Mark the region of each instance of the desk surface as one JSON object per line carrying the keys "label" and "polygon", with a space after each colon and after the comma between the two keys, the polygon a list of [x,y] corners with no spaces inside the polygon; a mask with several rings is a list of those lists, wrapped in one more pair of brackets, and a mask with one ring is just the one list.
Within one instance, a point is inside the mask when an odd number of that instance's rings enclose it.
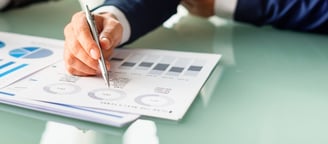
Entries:
{"label": "desk surface", "polygon": [[[88,143],[107,144],[113,143],[138,144],[159,143],[163,144],[180,143],[196,144],[203,143],[217,143],[234,144],[238,143],[261,144],[267,143],[291,144],[328,143],[327,135],[328,131],[328,84],[328,42],[326,36],[277,30],[267,27],[259,28],[222,21],[218,21],[214,24],[210,21],[189,16],[184,16],[176,24],[169,28],[160,28],[142,38],[127,47],[133,48],[137,47],[202,52],[223,53],[223,59],[219,66],[215,69],[195,100],[185,116],[181,121],[175,122],[152,118],[143,118],[129,127],[117,128],[71,119],[0,104],[0,143],[21,144],[47,144],[51,143],[74,144]],[[63,0],[49,4],[39,4],[29,7],[0,14],[0,30],[25,34],[41,36],[59,39],[63,39],[63,29],[73,13],[79,10],[79,4],[74,0]]]}

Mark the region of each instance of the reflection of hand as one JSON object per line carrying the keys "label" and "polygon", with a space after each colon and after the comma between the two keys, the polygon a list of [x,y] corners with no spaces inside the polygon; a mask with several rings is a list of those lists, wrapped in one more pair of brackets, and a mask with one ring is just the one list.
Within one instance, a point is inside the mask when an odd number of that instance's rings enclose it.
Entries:
{"label": "reflection of hand", "polygon": [[[87,22],[84,12],[78,12],[72,17],[71,22],[67,24],[64,30],[65,40],[65,44],[64,57],[66,68],[68,72],[74,75],[87,76],[91,75],[95,75],[99,72],[98,61],[100,54],[95,41],[94,41]],[[101,13],[103,14],[94,15],[95,22],[100,33],[100,42],[103,52],[105,60],[109,60],[108,59],[111,53],[112,55],[113,50],[120,42],[122,37],[123,29],[121,24],[117,21],[116,17],[109,13]],[[109,68],[109,62],[107,61],[106,62],[107,68]]]}
{"label": "reflection of hand", "polygon": [[181,3],[182,5],[186,7],[191,14],[198,16],[205,17],[209,17],[214,15],[215,14],[214,9],[214,0],[182,0]]}

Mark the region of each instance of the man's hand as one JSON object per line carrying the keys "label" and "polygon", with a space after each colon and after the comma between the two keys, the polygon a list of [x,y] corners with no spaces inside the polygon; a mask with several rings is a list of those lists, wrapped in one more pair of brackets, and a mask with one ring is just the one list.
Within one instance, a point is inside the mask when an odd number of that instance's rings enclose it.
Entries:
{"label": "man's hand", "polygon": [[214,15],[215,14],[214,7],[214,0],[182,0],[181,3],[182,5],[186,7],[191,14],[198,16],[205,17],[209,17]]}
{"label": "man's hand", "polygon": [[[95,75],[100,72],[98,64],[98,60],[100,57],[100,53],[98,49],[95,41],[94,41],[87,22],[86,17],[84,12],[79,12],[74,14],[72,18],[70,23],[67,24],[64,30],[65,39],[65,43],[64,58],[66,68],[68,72],[74,75],[85,76]],[[106,63],[108,70],[110,66],[108,59],[111,54],[116,46],[121,42],[123,30],[122,25],[117,21],[116,17],[109,13],[101,13],[103,14],[94,15],[95,22],[98,30],[100,32],[99,36],[100,42]]]}

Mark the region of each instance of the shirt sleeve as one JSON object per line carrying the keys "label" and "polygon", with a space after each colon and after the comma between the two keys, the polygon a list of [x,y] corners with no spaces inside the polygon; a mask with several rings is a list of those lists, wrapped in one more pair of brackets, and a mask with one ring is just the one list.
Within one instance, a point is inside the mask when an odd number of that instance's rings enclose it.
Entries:
{"label": "shirt sleeve", "polygon": [[100,7],[94,10],[93,13],[96,13],[109,12],[116,16],[116,17],[121,24],[122,24],[123,30],[122,38],[120,44],[122,44],[128,41],[130,37],[131,33],[131,28],[129,23],[127,19],[123,13],[122,11],[121,11],[117,8],[113,6],[102,6],[104,7]]}
{"label": "shirt sleeve", "polygon": [[236,9],[237,1],[238,0],[215,0],[215,4],[214,7],[216,16],[223,17],[221,18],[233,19],[234,13]]}

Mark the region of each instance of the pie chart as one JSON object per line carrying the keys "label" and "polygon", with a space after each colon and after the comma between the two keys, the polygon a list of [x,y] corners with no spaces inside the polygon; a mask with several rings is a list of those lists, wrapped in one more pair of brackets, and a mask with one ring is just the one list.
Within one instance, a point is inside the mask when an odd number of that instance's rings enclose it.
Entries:
{"label": "pie chart", "polygon": [[54,53],[50,50],[44,48],[36,47],[24,47],[22,48],[14,49],[9,52],[9,55],[15,58],[31,59],[35,59],[47,57],[53,54]]}
{"label": "pie chart", "polygon": [[5,43],[1,41],[0,42],[0,48],[3,48],[5,45]]}

